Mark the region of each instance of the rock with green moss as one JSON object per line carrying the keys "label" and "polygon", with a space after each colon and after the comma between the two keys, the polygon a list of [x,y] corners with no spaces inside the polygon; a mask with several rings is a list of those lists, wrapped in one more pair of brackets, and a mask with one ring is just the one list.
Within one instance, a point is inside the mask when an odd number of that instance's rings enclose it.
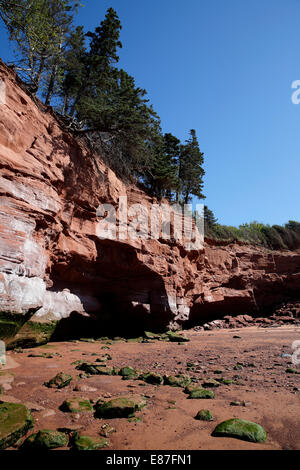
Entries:
{"label": "rock with green moss", "polygon": [[4,403],[0,405],[0,450],[5,449],[15,444],[21,437],[25,436],[28,431],[33,427],[33,419],[30,412],[28,408],[21,404],[13,403]]}
{"label": "rock with green moss", "polygon": [[160,334],[154,333],[147,331],[144,332],[144,337],[148,339],[157,340],[159,340],[161,336]]}
{"label": "rock with green moss", "polygon": [[256,423],[236,418],[222,422],[218,425],[213,432],[211,436],[218,437],[230,437],[252,442],[266,442],[267,434],[263,427]]}
{"label": "rock with green moss", "polygon": [[112,360],[112,356],[110,354],[106,353],[100,357],[96,359],[96,362],[102,362],[100,363],[106,362],[110,360]]}
{"label": "rock with green moss", "polygon": [[45,344],[50,341],[59,322],[58,321],[42,322],[34,321],[36,320],[32,319],[22,323],[15,333],[10,339],[8,343],[9,348],[24,347],[33,347]]}
{"label": "rock with green moss", "polygon": [[154,385],[159,385],[163,384],[164,380],[162,376],[158,373],[153,372],[149,372],[141,375],[139,378],[147,383]]}
{"label": "rock with green moss", "polygon": [[130,366],[124,366],[126,367],[122,367],[119,371],[119,375],[123,377],[123,380],[127,380],[137,378],[139,374],[138,373],[135,369]]}
{"label": "rock with green moss", "polygon": [[202,384],[203,387],[206,388],[215,388],[220,386],[220,382],[214,379],[206,379]]}
{"label": "rock with green moss", "polygon": [[287,368],[286,371],[286,373],[293,374],[300,374],[300,371],[296,370],[298,369],[291,368]]}
{"label": "rock with green moss", "polygon": [[235,383],[235,381],[231,379],[227,379],[222,377],[220,378],[215,379],[220,383],[224,385],[230,385]]}
{"label": "rock with green moss", "polygon": [[214,418],[211,412],[207,409],[202,409],[204,410],[200,410],[195,417],[195,419],[203,421],[213,421],[214,419]]}
{"label": "rock with green moss", "polygon": [[45,386],[49,388],[55,388],[60,389],[65,387],[69,385],[72,380],[72,376],[63,372],[61,372],[57,374],[57,375],[47,382],[44,383]]}
{"label": "rock with green moss", "polygon": [[186,388],[191,382],[191,378],[187,375],[181,374],[177,374],[179,375],[171,376],[164,376],[164,385],[168,385],[173,387],[177,387]]}
{"label": "rock with green moss", "polygon": [[189,342],[190,340],[190,339],[176,332],[170,331],[169,331],[166,333],[169,339],[169,341],[174,342],[182,343],[183,342]]}
{"label": "rock with green moss", "polygon": [[11,312],[0,312],[0,340],[5,340],[6,344],[9,344],[11,340],[12,340],[28,319],[35,312],[30,313],[27,315],[23,315]]}
{"label": "rock with green moss", "polygon": [[135,337],[137,338],[132,338],[126,339],[126,342],[129,343],[142,343],[144,338],[142,337]]}
{"label": "rock with green moss", "polygon": [[189,398],[192,399],[214,399],[215,397],[214,392],[210,390],[198,387],[196,387],[189,392]]}
{"label": "rock with green moss", "polygon": [[186,386],[184,392],[188,394],[192,391],[199,388],[202,388],[200,384],[198,382],[194,383],[192,380],[192,383]]}
{"label": "rock with green moss", "polygon": [[92,364],[84,362],[85,363],[79,364],[76,368],[76,369],[81,370],[91,375],[117,375],[119,371],[113,367],[105,366],[107,365]]}
{"label": "rock with green moss", "polygon": [[82,398],[73,397],[64,401],[62,405],[61,406],[61,410],[65,412],[80,413],[88,412],[92,412],[93,408],[91,403],[88,399]]}
{"label": "rock with green moss", "polygon": [[67,435],[61,432],[50,430],[44,429],[46,430],[41,430],[37,433],[30,436],[25,440],[22,449],[47,450],[54,449],[67,446],[68,442],[68,438]]}
{"label": "rock with green moss", "polygon": [[136,411],[139,411],[147,405],[147,401],[145,398],[132,396],[130,397],[120,397],[114,398],[108,401],[100,400],[96,403],[95,408],[96,413],[94,414],[98,418],[126,418],[133,417]]}
{"label": "rock with green moss", "polygon": [[104,438],[97,438],[89,436],[84,435],[80,435],[74,442],[74,450],[79,451],[94,450],[98,450],[109,446],[109,440]]}

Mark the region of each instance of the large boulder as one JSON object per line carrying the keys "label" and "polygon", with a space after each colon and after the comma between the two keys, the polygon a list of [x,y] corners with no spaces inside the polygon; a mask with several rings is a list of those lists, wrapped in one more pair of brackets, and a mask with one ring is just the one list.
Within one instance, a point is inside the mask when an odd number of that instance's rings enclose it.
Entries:
{"label": "large boulder", "polygon": [[218,437],[230,437],[252,442],[259,442],[257,443],[265,442],[267,438],[267,434],[263,427],[258,424],[248,421],[236,418],[222,422],[218,425],[213,432],[212,435]]}
{"label": "large boulder", "polygon": [[126,418],[134,416],[135,412],[140,410],[147,405],[147,400],[141,397],[135,397],[120,397],[114,398],[108,401],[99,400],[95,406],[96,413],[96,417],[101,418]]}
{"label": "large boulder", "polygon": [[30,412],[28,408],[21,404],[13,403],[4,403],[0,405],[0,451],[13,445],[30,430],[33,426],[33,419]]}

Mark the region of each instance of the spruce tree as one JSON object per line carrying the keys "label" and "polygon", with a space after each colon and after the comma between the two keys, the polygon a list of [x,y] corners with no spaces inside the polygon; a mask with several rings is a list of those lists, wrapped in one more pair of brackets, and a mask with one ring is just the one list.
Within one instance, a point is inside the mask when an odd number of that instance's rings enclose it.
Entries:
{"label": "spruce tree", "polygon": [[73,15],[79,5],[77,1],[69,0],[24,0],[12,1],[8,0],[7,2],[0,1],[0,18],[3,20],[8,32],[10,40],[15,41],[18,58],[16,62],[17,70],[21,75],[24,80],[38,89],[43,75],[46,71],[50,69],[48,88],[46,92],[46,100],[49,104],[51,98],[56,80],[65,38],[73,19]]}
{"label": "spruce tree", "polygon": [[63,102],[61,107],[63,115],[73,114],[75,102],[77,98],[79,90],[82,89],[86,82],[86,62],[87,54],[85,42],[85,34],[82,26],[78,26],[77,28],[73,29],[67,37],[66,48],[64,55],[64,65],[60,82],[60,96]]}
{"label": "spruce tree", "polygon": [[178,158],[180,151],[180,141],[176,137],[169,133],[162,136],[159,132],[153,148],[152,157],[152,164],[146,178],[146,181],[150,188],[152,193],[159,198],[166,197],[171,201],[173,197],[173,193],[176,192],[179,184],[178,175]]}
{"label": "spruce tree", "polygon": [[204,159],[204,155],[200,150],[195,130],[193,128],[190,132],[190,137],[185,144],[181,146],[180,161],[179,167],[180,191],[182,195],[184,204],[188,204],[191,199],[192,194],[200,199],[206,198],[203,194],[203,178],[205,174],[203,167]]}

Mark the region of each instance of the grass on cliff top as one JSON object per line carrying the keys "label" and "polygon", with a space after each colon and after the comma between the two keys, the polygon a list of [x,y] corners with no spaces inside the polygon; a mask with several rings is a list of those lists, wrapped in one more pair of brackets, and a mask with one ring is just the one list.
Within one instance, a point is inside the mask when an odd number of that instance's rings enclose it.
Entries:
{"label": "grass on cliff top", "polygon": [[257,222],[253,222],[249,224],[244,224],[237,227],[221,225],[216,223],[211,225],[206,224],[205,229],[205,236],[208,238],[219,241],[239,241],[248,243],[252,245],[258,245],[273,250],[294,250],[300,247],[300,223],[295,221],[290,221],[283,226],[275,225],[271,226],[262,224]]}

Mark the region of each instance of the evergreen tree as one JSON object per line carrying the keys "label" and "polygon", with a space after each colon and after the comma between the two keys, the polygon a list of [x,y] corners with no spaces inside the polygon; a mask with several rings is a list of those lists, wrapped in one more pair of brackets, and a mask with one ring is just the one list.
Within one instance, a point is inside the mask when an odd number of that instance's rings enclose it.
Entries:
{"label": "evergreen tree", "polygon": [[207,228],[212,228],[216,226],[218,221],[215,217],[213,211],[211,211],[205,204],[204,206],[204,223]]}
{"label": "evergreen tree", "polygon": [[85,42],[85,34],[82,26],[79,26],[72,30],[68,36],[64,56],[64,66],[62,72],[60,83],[60,89],[59,94],[63,102],[61,107],[63,115],[70,114],[74,114],[74,106],[78,95],[78,91],[81,90],[86,81],[86,62],[87,54]]}
{"label": "evergreen tree", "polygon": [[6,2],[0,1],[0,17],[4,22],[11,40],[15,42],[17,48],[16,52],[20,58],[17,62],[17,69],[22,75],[23,79],[32,84],[38,89],[43,74],[47,69],[51,69],[47,92],[46,93],[46,100],[49,104],[52,95],[58,70],[59,59],[62,55],[62,50],[65,37],[72,22],[74,12],[78,6],[78,2],[71,0],[19,0],[16,2],[10,1]]}
{"label": "evergreen tree", "polygon": [[180,191],[183,197],[183,203],[188,204],[191,198],[191,194],[201,199],[205,198],[202,192],[203,188],[203,179],[205,172],[202,166],[204,162],[204,155],[200,150],[196,134],[196,132],[193,128],[190,132],[190,137],[185,144],[181,146],[180,162],[179,167]]}
{"label": "evergreen tree", "polygon": [[180,153],[180,140],[171,134],[168,133],[163,136],[159,133],[155,142],[155,146],[153,147],[152,164],[149,172],[147,176],[146,181],[150,187],[153,194],[159,198],[166,197],[170,200],[172,199],[173,192],[177,190],[178,186],[178,157]]}
{"label": "evergreen tree", "polygon": [[115,86],[113,83],[116,79],[116,71],[113,66],[119,59],[116,51],[123,46],[120,40],[121,23],[115,10],[110,7],[106,14],[105,18],[95,30],[94,32],[89,32],[85,35],[90,39],[89,52],[86,54],[81,54],[77,56],[78,60],[77,66],[80,70],[79,78],[77,81],[77,86],[73,90],[75,95],[70,114],[72,116],[78,113],[81,119],[88,115],[93,114],[96,107],[93,103],[93,99],[97,99],[98,103],[109,95],[111,89]]}

